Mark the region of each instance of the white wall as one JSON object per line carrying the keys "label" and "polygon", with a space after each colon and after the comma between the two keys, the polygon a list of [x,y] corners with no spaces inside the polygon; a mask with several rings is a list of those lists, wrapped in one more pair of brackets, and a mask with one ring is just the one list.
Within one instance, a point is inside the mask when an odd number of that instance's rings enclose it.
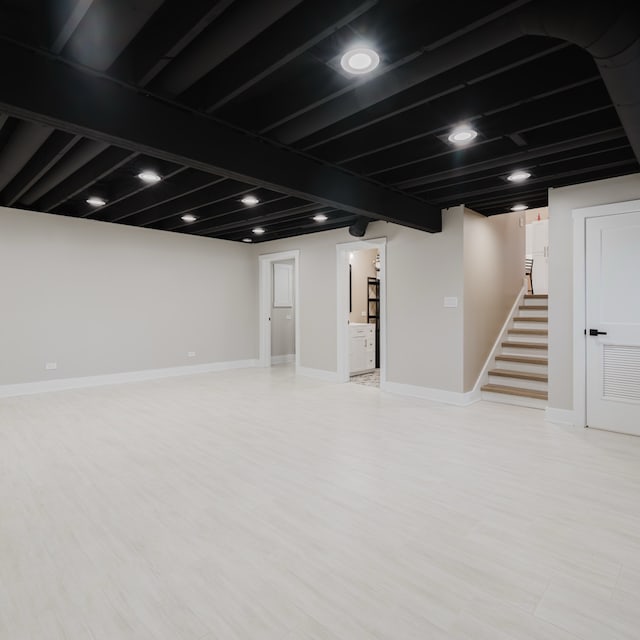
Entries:
{"label": "white wall", "polygon": [[467,209],[464,216],[464,390],[469,391],[473,388],[512,307],[523,286],[525,249],[525,232],[523,215],[511,213],[486,217]]}
{"label": "white wall", "polygon": [[[550,190],[549,195],[550,242],[549,249],[549,408],[567,410],[573,409],[573,249],[573,226],[572,209],[640,199],[640,173],[632,175]],[[574,374],[581,375],[582,371]]]}
{"label": "white wall", "polygon": [[[458,308],[443,308],[444,296],[463,297],[463,206],[444,211],[442,234],[432,234],[382,222],[370,223],[365,239],[387,237],[387,381],[396,383],[461,392],[463,385],[463,312],[461,304]],[[355,241],[346,228],[260,244],[254,247],[258,255],[300,249],[300,346],[301,367],[332,372],[337,371],[336,350],[336,244]]]}
{"label": "white wall", "polygon": [[[253,359],[257,357],[257,272],[251,247],[231,242],[45,214],[0,208],[0,284],[1,316],[0,347],[0,385],[217,362]],[[45,362],[57,362],[58,370],[45,372]],[[196,351],[196,358],[187,358],[188,351]]]}

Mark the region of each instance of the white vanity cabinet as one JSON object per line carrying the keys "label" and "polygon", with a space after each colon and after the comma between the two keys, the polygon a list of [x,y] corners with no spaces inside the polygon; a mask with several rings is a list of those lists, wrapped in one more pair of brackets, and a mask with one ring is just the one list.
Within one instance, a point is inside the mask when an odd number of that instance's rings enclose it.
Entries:
{"label": "white vanity cabinet", "polygon": [[372,371],[375,369],[375,325],[363,323],[351,323],[349,326],[349,343],[350,349],[349,353],[350,375]]}

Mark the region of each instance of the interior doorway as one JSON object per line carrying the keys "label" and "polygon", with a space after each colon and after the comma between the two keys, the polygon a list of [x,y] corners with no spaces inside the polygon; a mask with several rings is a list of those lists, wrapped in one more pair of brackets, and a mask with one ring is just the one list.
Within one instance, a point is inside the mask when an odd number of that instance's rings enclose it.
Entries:
{"label": "interior doorway", "polygon": [[530,275],[527,280],[528,293],[538,295],[548,294],[549,286],[549,270],[548,266],[549,254],[549,215],[547,207],[533,209],[526,212],[525,242],[526,246],[525,250],[526,258],[531,261]]}
{"label": "interior doorway", "polygon": [[299,250],[291,251],[259,256],[259,282],[260,300],[259,304],[260,332],[260,355],[259,362],[261,367],[292,363],[299,368],[300,358],[299,321],[298,304],[299,297],[298,275]]}
{"label": "interior doorway", "polygon": [[386,239],[377,239],[347,243],[337,245],[337,266],[338,286],[337,313],[338,377],[341,382],[353,381],[368,386],[379,386],[386,381],[386,283],[385,279]]}

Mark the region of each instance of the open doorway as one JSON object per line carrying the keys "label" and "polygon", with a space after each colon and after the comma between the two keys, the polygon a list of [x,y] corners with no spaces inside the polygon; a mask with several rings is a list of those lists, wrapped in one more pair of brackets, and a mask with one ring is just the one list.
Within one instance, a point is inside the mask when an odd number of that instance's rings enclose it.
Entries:
{"label": "open doorway", "polygon": [[337,303],[338,323],[338,375],[340,381],[378,387],[385,381],[385,283],[384,274],[386,239],[379,239],[342,244],[337,246],[338,299]]}
{"label": "open doorway", "polygon": [[547,295],[549,288],[549,270],[548,266],[549,254],[549,215],[547,206],[526,211],[525,216],[526,220],[525,235],[526,246],[525,251],[528,264],[526,269],[528,294],[533,295]]}
{"label": "open doorway", "polygon": [[294,365],[298,367],[300,361],[299,350],[298,287],[298,262],[299,254],[298,250],[259,256],[260,269],[259,274],[260,304],[260,366],[269,367],[276,365]]}

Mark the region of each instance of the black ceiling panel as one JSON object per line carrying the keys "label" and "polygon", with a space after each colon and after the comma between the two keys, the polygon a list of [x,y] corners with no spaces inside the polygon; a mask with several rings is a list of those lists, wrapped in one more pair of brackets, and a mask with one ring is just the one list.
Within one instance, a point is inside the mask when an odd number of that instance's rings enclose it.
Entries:
{"label": "black ceiling panel", "polygon": [[[348,226],[361,214],[435,232],[440,228],[439,208],[463,203],[486,215],[508,212],[516,200],[531,206],[545,205],[549,188],[638,171],[637,146],[631,146],[633,123],[611,97],[591,53],[565,40],[515,33],[522,25],[524,12],[537,12],[541,0],[428,3],[417,0],[229,0],[181,2],[177,0],[7,0],[0,5],[0,151],[0,204],[169,231],[256,242]],[[340,69],[340,56],[354,45],[369,45],[380,53],[381,66],[369,75],[353,76]],[[463,148],[453,146],[446,137],[462,122],[478,131],[477,139]],[[611,21],[626,35],[640,36],[640,21]],[[505,178],[516,168],[532,173],[526,183],[515,185]],[[592,4],[572,1],[584,20],[594,19]],[[138,177],[142,170],[155,171],[162,179],[151,185]],[[250,207],[240,201],[244,194],[256,195],[260,203]],[[86,203],[90,196],[102,197],[107,204],[96,208]],[[633,2],[622,1],[614,6],[633,12]],[[330,218],[320,224],[311,218],[320,211]],[[256,225],[265,228],[264,236],[250,232]],[[193,213],[196,222],[182,221],[184,213]]]}

